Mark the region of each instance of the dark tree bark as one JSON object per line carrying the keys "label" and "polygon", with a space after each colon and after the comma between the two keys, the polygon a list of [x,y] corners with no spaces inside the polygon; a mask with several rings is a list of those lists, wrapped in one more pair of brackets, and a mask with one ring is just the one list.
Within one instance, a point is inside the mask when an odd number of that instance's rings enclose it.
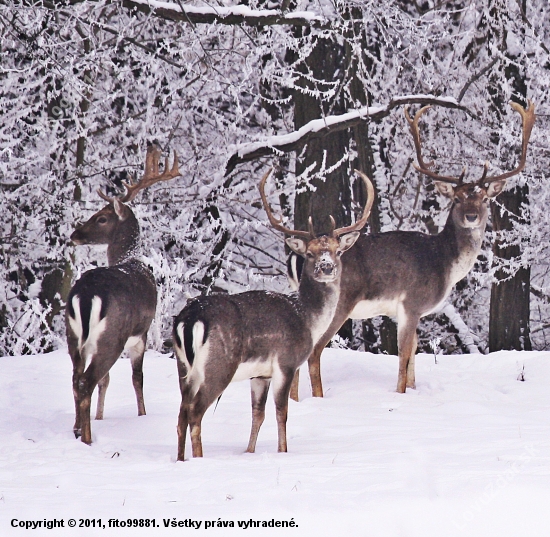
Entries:
{"label": "dark tree bark", "polygon": [[[309,189],[295,196],[295,225],[297,229],[307,230],[308,217],[312,216],[316,233],[325,233],[330,231],[330,214],[335,220],[337,226],[349,225],[351,201],[347,166],[344,165],[311,181],[315,191]],[[333,83],[344,58],[343,48],[332,39],[317,39],[316,45],[302,71],[320,82],[315,84],[305,77],[299,82],[302,87],[311,91],[327,89],[328,85]],[[300,175],[310,167],[309,176],[319,173],[323,166],[328,169],[337,163],[346,152],[349,142],[349,132],[345,130],[329,134],[327,137],[311,140],[298,157],[296,165],[296,175]],[[339,114],[345,111],[343,99],[339,98],[335,102],[325,103],[314,96],[298,90],[294,95],[294,125],[296,130],[314,119],[318,119],[328,114]]]}
{"label": "dark tree bark", "polygon": [[[492,285],[491,296],[489,330],[489,352],[501,350],[531,350],[530,331],[530,267],[519,269],[511,279],[502,269],[495,274],[497,282]],[[522,57],[513,57],[506,48],[506,22],[508,15],[505,3],[495,5],[492,12],[497,30],[496,34],[502,39],[503,47],[508,60],[504,75],[513,89],[513,99],[525,106],[527,91],[525,80],[525,71]],[[529,223],[521,216],[522,208],[529,206],[529,190],[527,185],[503,192],[498,198],[498,203],[503,206],[503,210],[496,204],[492,205],[492,223],[494,231],[512,230],[513,219],[523,224]],[[493,247],[494,255],[506,261],[512,261],[521,255],[520,245],[504,246],[497,240]],[[495,83],[493,94],[493,103],[500,117],[505,106],[504,97]],[[524,12],[526,7],[524,0],[522,5]]]}
{"label": "dark tree bark", "polygon": [[[310,181],[314,191],[308,189],[295,195],[294,224],[296,229],[308,230],[308,217],[312,217],[314,229],[317,234],[326,233],[331,230],[330,215],[334,218],[337,227],[351,224],[351,196],[348,173],[348,166],[345,164],[328,173],[324,173]],[[331,39],[319,38],[303,69],[304,76],[300,82],[303,88],[309,90],[325,90],[328,85],[337,81],[337,72],[343,73],[341,69],[345,56],[343,47]],[[297,177],[311,167],[308,176],[318,173],[324,168],[328,169],[335,165],[345,154],[349,145],[349,130],[343,130],[310,141],[298,157],[296,165]],[[324,102],[308,93],[297,90],[294,95],[294,125],[296,130],[311,121],[329,114],[340,114],[345,112],[345,104],[342,96],[330,103]],[[338,333],[341,337],[349,341],[353,339],[352,322],[347,320]],[[312,83],[310,76],[314,78],[319,83]]]}
{"label": "dark tree bark", "polygon": [[[495,275],[498,281],[492,285],[491,294],[489,336],[489,348],[490,352],[501,350],[531,350],[529,317],[530,319],[530,266],[518,270],[512,278],[507,279],[508,275],[501,269]],[[498,200],[507,210],[503,212],[497,204],[492,205],[492,221],[494,230],[511,230],[513,219],[520,219],[522,204],[528,203],[529,190],[527,185],[501,193]],[[493,247],[494,254],[502,259],[513,260],[521,255],[520,245],[502,246],[497,240]]]}

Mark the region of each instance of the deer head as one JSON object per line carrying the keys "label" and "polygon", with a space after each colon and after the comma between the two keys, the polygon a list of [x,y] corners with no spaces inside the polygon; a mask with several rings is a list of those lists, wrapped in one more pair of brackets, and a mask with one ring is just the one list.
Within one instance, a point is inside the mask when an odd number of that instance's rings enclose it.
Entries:
{"label": "deer head", "polygon": [[368,199],[361,217],[356,223],[346,227],[335,229],[335,221],[331,215],[330,219],[333,227],[328,235],[315,236],[311,215],[308,221],[308,231],[294,230],[283,226],[280,220],[273,215],[265,194],[265,184],[273,169],[270,169],[264,176],[259,185],[260,193],[264,207],[272,227],[292,237],[286,239],[286,243],[291,250],[305,259],[304,273],[310,275],[315,281],[327,283],[335,281],[339,277],[341,264],[340,258],[343,253],[351,248],[360,235],[359,230],[364,227],[368,219],[374,199],[374,188],[368,177],[356,169],[356,173],[362,178],[368,193]]}
{"label": "deer head", "polygon": [[110,197],[98,190],[100,197],[107,201],[107,205],[93,215],[90,219],[75,230],[69,239],[78,245],[90,245],[109,244],[108,251],[109,265],[119,262],[135,247],[139,237],[139,225],[132,211],[126,204],[134,199],[140,191],[158,182],[166,181],[181,175],[178,168],[177,154],[174,150],[174,161],[172,167],[169,167],[167,157],[163,172],[159,173],[159,163],[160,149],[155,145],[148,146],[144,173],[140,180],[136,182],[132,179],[127,183],[122,183],[127,191],[119,197]]}
{"label": "deer head", "polygon": [[123,203],[118,198],[114,198],[112,202],[97,212],[87,221],[76,229],[72,234],[70,238],[76,245],[95,244],[110,244],[125,222],[124,227],[132,228],[134,224],[137,227],[137,221],[132,211]]}
{"label": "deer head", "polygon": [[519,163],[515,169],[496,176],[487,176],[489,163],[485,163],[484,170],[480,179],[470,183],[463,183],[466,171],[464,167],[459,177],[453,177],[440,175],[432,171],[433,162],[426,163],[423,159],[418,123],[420,118],[431,106],[426,106],[420,109],[412,120],[406,107],[405,114],[414,142],[418,163],[415,167],[418,171],[434,179],[436,188],[440,193],[453,201],[451,215],[455,224],[463,228],[473,228],[484,227],[488,216],[488,202],[502,191],[508,178],[520,173],[525,168],[527,149],[532,128],[535,120],[535,105],[528,99],[528,109],[525,109],[518,104],[511,101],[510,106],[522,116],[522,149]]}

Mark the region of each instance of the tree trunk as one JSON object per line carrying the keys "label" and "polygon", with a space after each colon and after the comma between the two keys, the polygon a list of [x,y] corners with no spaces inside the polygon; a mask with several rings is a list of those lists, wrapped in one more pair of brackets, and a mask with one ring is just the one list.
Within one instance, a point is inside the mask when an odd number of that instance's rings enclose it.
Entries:
{"label": "tree trunk", "polygon": [[[504,280],[507,275],[502,271],[498,271],[495,276],[498,281],[492,285],[491,296],[489,330],[489,352],[501,350],[531,350],[529,322],[530,318],[530,267],[519,269],[512,278]],[[507,20],[509,16],[505,2],[495,5],[491,13],[493,17],[497,35],[502,39],[503,48],[510,61],[505,64],[504,76],[513,90],[513,100],[526,100],[527,90],[525,79],[524,57],[514,56],[517,53],[507,50]],[[529,205],[529,190],[527,185],[506,191],[499,195],[498,202],[492,205],[492,222],[494,231],[512,230],[513,219],[523,224],[529,223],[520,217],[522,206]],[[497,241],[493,248],[494,255],[506,261],[511,261],[521,256],[520,245],[503,246]],[[493,91],[493,102],[500,116],[504,107],[505,96],[501,93],[501,85],[495,84]],[[524,11],[526,7],[525,0],[521,3]],[[498,203],[505,207],[501,212]],[[514,216],[510,219],[510,213]]]}
{"label": "tree trunk", "polygon": [[[322,171],[332,167],[345,155],[349,145],[349,131],[340,131],[309,143],[303,152],[303,156],[298,155],[296,166],[296,176],[302,175],[309,167],[308,177],[319,174],[310,181],[315,190],[308,189],[295,195],[294,224],[296,229],[307,230],[309,217],[311,216],[316,234],[327,233],[331,230],[330,215],[334,218],[337,227],[351,224],[351,196],[347,162],[329,172]],[[304,71],[320,82],[314,85],[309,78],[304,77],[300,82],[302,87],[312,90],[323,89],[323,82],[334,83],[344,59],[343,47],[331,39],[318,39],[314,49],[308,58]],[[344,100],[340,97],[336,102],[326,103],[308,93],[297,90],[294,94],[294,121],[296,130],[312,120],[321,118],[326,114],[340,114],[345,112]],[[352,322],[347,320],[337,334],[350,342],[353,338]]]}
{"label": "tree trunk", "polygon": [[[363,122],[353,128],[352,135],[355,142],[357,154],[357,163],[354,165],[372,179],[375,190],[375,200],[369,218],[370,233],[381,233],[381,220],[378,191],[375,178],[374,152],[369,133],[369,122]],[[373,71],[375,67],[372,57],[379,57],[379,40],[375,40],[371,46],[367,43],[364,35],[361,10],[357,8],[352,8],[344,15],[351,21],[358,21],[349,26],[350,39],[359,37],[362,42],[362,50],[369,48],[370,54],[363,58],[363,62],[368,71]],[[358,74],[358,59],[354,57],[347,41],[346,51],[347,63],[351,78],[349,86],[352,103],[365,106],[372,101],[372,96],[367,94]],[[379,329],[379,336],[382,351],[388,354],[398,355],[397,337],[397,326],[391,318],[384,316]],[[378,340],[372,320],[364,320],[362,324],[362,333],[365,351],[371,351],[377,349]],[[366,202],[366,192],[360,180],[354,184],[357,189],[354,196],[360,206],[364,206]],[[380,154],[382,160],[385,156]]]}
{"label": "tree trunk", "polygon": [[[500,269],[495,275],[498,281],[492,285],[491,295],[489,331],[489,348],[490,352],[501,350],[531,350],[529,318],[530,318],[530,267],[520,268],[512,278],[506,280],[507,274]],[[498,200],[507,210],[503,211],[495,202],[492,206],[492,221],[494,230],[508,230],[512,228],[512,220],[508,211],[519,218],[522,203],[528,204],[528,185],[501,193]],[[493,247],[494,255],[506,260],[513,260],[521,255],[520,245],[502,246],[497,240]]]}
{"label": "tree trunk", "polygon": [[[296,176],[302,175],[309,167],[308,177],[319,174],[310,181],[314,189],[298,193],[295,198],[295,225],[297,229],[307,230],[308,218],[312,216],[314,228],[317,234],[330,232],[330,214],[334,217],[337,226],[349,225],[351,200],[347,164],[329,172],[322,171],[332,167],[346,154],[349,142],[349,133],[344,130],[310,142],[304,150],[302,156],[298,155],[296,166]],[[302,87],[312,91],[325,89],[323,82],[333,83],[343,60],[343,47],[330,39],[318,39],[315,47],[307,60],[307,65],[303,68],[319,83],[313,84],[309,78],[304,77],[299,83]],[[298,90],[294,92],[294,121],[296,130],[312,120],[322,118],[326,113],[337,114],[345,112],[343,100],[339,99],[330,106],[309,93]]]}

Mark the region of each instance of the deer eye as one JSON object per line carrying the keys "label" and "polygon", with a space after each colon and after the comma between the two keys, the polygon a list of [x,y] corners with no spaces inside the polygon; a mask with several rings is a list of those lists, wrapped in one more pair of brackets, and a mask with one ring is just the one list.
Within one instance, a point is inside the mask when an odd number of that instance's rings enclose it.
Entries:
{"label": "deer eye", "polygon": [[309,251],[306,252],[306,257],[309,259],[313,259],[315,257],[313,253]]}
{"label": "deer eye", "polygon": [[99,224],[103,224],[107,223],[107,218],[104,216],[102,216],[98,218],[97,221]]}
{"label": "deer eye", "polygon": [[455,201],[453,202],[457,204],[461,203],[461,201],[459,197],[455,196],[453,201]]}

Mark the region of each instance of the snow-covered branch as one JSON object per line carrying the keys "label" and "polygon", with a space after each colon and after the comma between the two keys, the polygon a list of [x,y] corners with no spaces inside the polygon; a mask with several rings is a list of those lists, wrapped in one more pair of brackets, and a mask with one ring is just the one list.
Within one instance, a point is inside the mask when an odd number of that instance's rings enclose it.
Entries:
{"label": "snow-covered branch", "polygon": [[[310,26],[323,27],[329,22],[323,17],[313,12],[307,11],[288,12],[284,13],[279,10],[255,10],[243,5],[225,7],[212,5],[203,7],[188,5],[181,2],[166,2],[154,0],[123,0],[121,5],[130,10],[139,11],[148,15],[150,14],[169,21],[196,24],[210,24],[215,23],[227,25],[269,26],[276,25]],[[51,0],[43,2],[45,7],[62,7],[67,5],[67,1]],[[76,4],[85,0],[70,0],[69,4]]]}
{"label": "snow-covered branch", "polygon": [[154,12],[157,16],[170,20],[200,24],[210,24],[216,22],[220,24],[233,25],[245,24],[251,26],[286,25],[308,26],[315,25],[321,25],[327,21],[315,13],[307,11],[284,13],[278,10],[255,10],[243,5],[232,6],[228,7],[214,6],[201,7],[186,5],[181,3],[165,2],[154,0],[124,0],[123,4],[127,7],[133,8],[146,13]]}
{"label": "snow-covered branch", "polygon": [[378,121],[388,116],[395,107],[412,104],[429,105],[434,105],[462,110],[473,116],[470,110],[451,97],[438,97],[431,95],[407,95],[394,98],[385,106],[380,105],[361,108],[341,115],[335,115],[311,121],[296,131],[287,134],[270,137],[262,141],[243,144],[237,147],[228,161],[226,167],[226,175],[232,172],[238,164],[248,162],[276,152],[288,152],[295,151],[314,139],[323,137],[331,133],[351,128],[363,121]]}

